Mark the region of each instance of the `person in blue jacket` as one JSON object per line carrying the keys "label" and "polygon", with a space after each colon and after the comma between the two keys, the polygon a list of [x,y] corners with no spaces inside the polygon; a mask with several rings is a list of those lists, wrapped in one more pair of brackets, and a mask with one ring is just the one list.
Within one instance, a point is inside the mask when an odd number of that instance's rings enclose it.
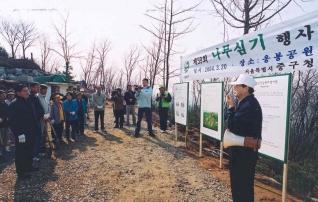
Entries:
{"label": "person in blue jacket", "polygon": [[138,88],[137,92],[135,94],[135,98],[137,99],[138,105],[138,117],[137,124],[135,132],[135,136],[136,138],[139,136],[141,121],[144,113],[146,116],[146,120],[147,122],[149,135],[152,137],[156,137],[155,136],[152,129],[152,120],[151,105],[152,93],[152,89],[149,85],[148,87],[148,79],[144,78],[142,81],[143,85],[143,87],[142,89]]}
{"label": "person in blue jacket", "polygon": [[[235,110],[234,102],[232,96],[228,94],[226,97],[226,101],[229,107],[228,111],[225,117],[226,125],[231,132],[239,136],[256,138],[261,139],[262,125],[262,110],[259,103],[253,94],[256,81],[251,77],[249,75],[241,74],[236,82],[231,83],[234,87],[234,94],[238,101],[238,105]],[[251,148],[239,146],[231,146],[230,149],[230,160],[229,158],[230,177],[232,196],[234,202],[254,202],[254,182],[255,168],[258,157],[258,151]]]}
{"label": "person in blue jacket", "polygon": [[69,142],[70,140],[70,135],[69,137],[70,130],[70,126],[72,129],[71,135],[73,140],[75,140],[76,139],[75,134],[78,123],[78,105],[76,101],[77,100],[72,100],[73,95],[71,94],[73,93],[69,92],[67,94],[67,100],[63,102],[63,106],[64,112],[66,119],[66,137]]}
{"label": "person in blue jacket", "polygon": [[78,92],[76,96],[77,97],[76,102],[78,106],[78,125],[76,129],[76,133],[79,135],[84,135],[84,131],[85,117],[87,117],[87,105],[85,100],[83,99],[82,98],[82,93],[80,92]]}

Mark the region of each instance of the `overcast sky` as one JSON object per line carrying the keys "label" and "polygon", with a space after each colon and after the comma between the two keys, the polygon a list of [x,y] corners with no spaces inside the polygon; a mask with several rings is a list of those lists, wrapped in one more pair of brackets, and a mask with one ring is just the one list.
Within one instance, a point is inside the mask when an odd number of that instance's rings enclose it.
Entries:
{"label": "overcast sky", "polygon": [[[156,15],[161,11],[154,10],[154,8],[148,0],[117,0],[113,1],[97,0],[54,0],[0,0],[0,18],[21,18],[27,20],[34,21],[39,31],[48,33],[54,43],[55,35],[51,22],[59,22],[59,12],[63,14],[69,12],[69,27],[72,32],[72,42],[78,42],[77,50],[82,51],[85,55],[94,39],[98,39],[105,37],[111,40],[114,45],[114,49],[110,53],[108,57],[108,64],[112,63],[122,67],[123,53],[129,49],[130,45],[143,43],[145,45],[149,44],[151,37],[149,33],[139,27],[140,24],[149,27],[151,23],[150,19],[143,14],[147,13],[152,15]],[[180,55],[187,55],[201,49],[209,47],[223,42],[222,27],[218,18],[214,18],[210,14],[213,9],[213,7],[209,0],[203,0],[202,4],[195,10],[190,13],[196,17],[195,23],[199,27],[193,32],[188,34],[177,42],[179,51],[185,51],[181,54],[174,56],[172,64],[174,68],[179,68],[180,60]],[[296,0],[302,6],[302,10],[293,2],[284,10],[281,13],[281,18],[277,17],[270,23],[273,25],[288,20],[318,9],[318,1],[310,1],[306,3]],[[179,0],[178,4],[186,8],[199,2],[199,0]],[[36,46],[31,48],[27,51],[27,55],[34,52],[34,58],[40,60],[40,56],[39,47]],[[73,61],[72,66],[75,68],[73,72],[77,79],[81,79],[80,68],[79,64]],[[233,30],[229,30],[229,38],[231,39],[242,35],[242,31]],[[9,53],[9,47],[4,40],[0,36],[0,44],[6,47]],[[18,56],[22,53],[18,53]]]}

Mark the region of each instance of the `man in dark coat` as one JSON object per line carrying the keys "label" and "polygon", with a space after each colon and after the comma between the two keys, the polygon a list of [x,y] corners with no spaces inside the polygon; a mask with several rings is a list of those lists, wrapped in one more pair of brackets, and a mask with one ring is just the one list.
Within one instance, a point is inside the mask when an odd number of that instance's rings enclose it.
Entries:
{"label": "man in dark coat", "polygon": [[136,100],[135,96],[135,92],[133,90],[132,92],[132,87],[131,85],[127,85],[127,92],[125,92],[124,97],[124,98],[126,102],[126,113],[127,123],[125,124],[129,125],[129,118],[130,114],[132,115],[132,119],[133,125],[136,125],[135,107]]}
{"label": "man in dark coat", "polygon": [[[226,123],[229,130],[233,133],[239,136],[256,138],[261,139],[262,123],[262,110],[259,103],[253,94],[256,81],[251,77],[247,75],[241,74],[235,83],[233,81],[235,97],[239,100],[236,110],[232,96],[228,94],[226,97],[226,101],[229,107],[229,109],[225,117]],[[254,182],[255,168],[258,156],[258,151],[252,148],[237,146],[232,146],[230,149],[230,177],[233,202],[254,202]]]}
{"label": "man in dark coat", "polygon": [[41,121],[44,116],[45,113],[40,101],[38,94],[40,91],[40,84],[36,82],[30,84],[30,88],[31,90],[30,94],[29,99],[33,104],[35,108],[36,117],[38,126],[39,129],[35,140],[34,155],[34,160],[37,161],[39,160],[37,156],[39,155],[41,144],[41,139],[42,135],[41,130]]}
{"label": "man in dark coat", "polygon": [[38,128],[35,108],[33,104],[29,99],[29,90],[26,85],[19,84],[15,89],[17,97],[11,104],[9,107],[10,112],[9,117],[9,123],[13,132],[15,136],[15,144],[16,148],[15,155],[15,159],[16,171],[19,179],[25,179],[30,178],[30,174],[27,172],[33,172],[39,169],[35,167],[32,167],[33,159],[33,153],[35,138],[38,134],[39,130]]}

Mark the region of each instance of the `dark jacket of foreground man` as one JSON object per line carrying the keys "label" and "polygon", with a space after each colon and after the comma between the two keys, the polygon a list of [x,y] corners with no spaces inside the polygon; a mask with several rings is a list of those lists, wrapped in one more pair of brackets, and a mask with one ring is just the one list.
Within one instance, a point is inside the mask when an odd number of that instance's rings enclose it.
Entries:
{"label": "dark jacket of foreground man", "polygon": [[[258,151],[254,151],[254,149],[245,147],[237,146],[231,146],[230,149],[230,176],[233,202],[254,202],[254,182],[255,168],[257,161],[258,155]],[[238,105],[236,109],[233,107],[229,109],[225,117],[225,119],[228,129],[233,133],[240,136],[247,137],[252,137],[261,139],[262,123],[262,110],[257,100],[252,93],[246,97],[241,100]]]}

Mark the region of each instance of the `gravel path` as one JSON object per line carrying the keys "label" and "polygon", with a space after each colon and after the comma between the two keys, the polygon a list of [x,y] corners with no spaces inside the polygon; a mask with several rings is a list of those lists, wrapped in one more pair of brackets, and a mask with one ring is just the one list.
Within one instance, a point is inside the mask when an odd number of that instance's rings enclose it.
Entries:
{"label": "gravel path", "polygon": [[172,130],[165,134],[161,134],[158,128],[153,128],[157,138],[148,137],[144,120],[142,127],[141,137],[137,138],[132,137],[135,128],[124,126],[124,129],[114,129],[112,110],[108,106],[105,117],[107,133],[92,133],[93,120],[89,124],[85,137],[80,137],[74,142],[69,143],[65,142],[55,155],[56,159],[43,158],[37,163],[41,170],[33,175],[30,180],[18,181],[15,172],[14,161],[0,164],[0,201],[148,201],[231,201],[230,189],[213,176],[198,166],[195,157],[190,156],[183,151],[184,142],[174,142]]}

